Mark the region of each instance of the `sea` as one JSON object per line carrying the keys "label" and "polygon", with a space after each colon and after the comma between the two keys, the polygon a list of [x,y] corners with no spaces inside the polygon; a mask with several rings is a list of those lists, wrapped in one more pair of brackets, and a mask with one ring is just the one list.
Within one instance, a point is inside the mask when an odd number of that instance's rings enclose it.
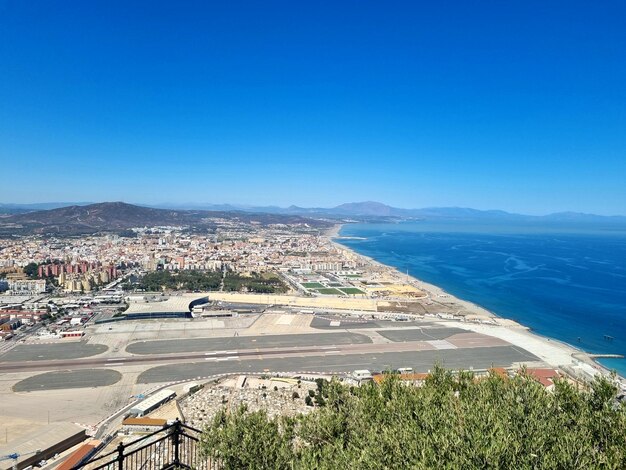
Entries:
{"label": "sea", "polygon": [[[512,319],[530,328],[538,334],[560,340],[590,353],[626,354],[626,230],[592,230],[586,228],[488,223],[419,221],[388,224],[347,224],[343,226],[336,241],[355,251],[424,281],[438,286],[453,295],[481,306],[501,317]],[[600,363],[626,378],[626,359],[599,359]]]}

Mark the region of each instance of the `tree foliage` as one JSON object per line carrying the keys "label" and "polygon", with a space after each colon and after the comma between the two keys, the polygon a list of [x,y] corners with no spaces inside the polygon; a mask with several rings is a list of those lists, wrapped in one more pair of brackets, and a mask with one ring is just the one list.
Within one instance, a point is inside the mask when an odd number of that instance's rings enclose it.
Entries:
{"label": "tree foliage", "polygon": [[221,271],[207,271],[185,270],[176,271],[160,270],[145,274],[136,285],[128,287],[142,289],[146,291],[177,290],[206,291],[219,291],[223,283],[224,291],[266,293],[274,293],[285,292],[287,289],[283,282],[276,276],[268,273],[260,274],[254,273],[250,276],[244,276],[234,273],[227,273],[224,277]]}
{"label": "tree foliage", "polygon": [[280,417],[271,419],[263,412],[248,412],[243,407],[232,413],[221,411],[203,434],[202,447],[206,454],[218,460],[225,469],[357,468],[466,469],[490,468],[509,469],[626,469],[626,408],[615,401],[616,390],[607,379],[598,379],[584,391],[563,380],[557,381],[553,392],[548,392],[532,378],[522,375],[508,379],[494,374],[478,381],[469,373],[455,375],[438,368],[422,387],[407,386],[391,374],[379,385],[347,387],[335,381],[321,385],[318,395],[324,397],[325,406],[295,418]]}
{"label": "tree foliage", "polygon": [[243,276],[236,273],[228,272],[224,278],[224,291],[231,291],[240,292],[242,291],[258,293],[278,293],[285,292],[287,289],[283,282],[276,276],[269,273],[251,273],[251,275]]}
{"label": "tree foliage", "polygon": [[29,278],[34,279],[38,277],[38,266],[40,266],[36,263],[32,262],[28,264],[23,268],[24,275],[25,273]]}
{"label": "tree foliage", "polygon": [[141,279],[137,287],[147,291],[159,291],[163,289],[172,290],[211,291],[218,290],[220,286],[222,276],[220,272],[209,271],[205,272],[197,271],[182,271],[178,272],[164,271],[156,271],[145,274]]}

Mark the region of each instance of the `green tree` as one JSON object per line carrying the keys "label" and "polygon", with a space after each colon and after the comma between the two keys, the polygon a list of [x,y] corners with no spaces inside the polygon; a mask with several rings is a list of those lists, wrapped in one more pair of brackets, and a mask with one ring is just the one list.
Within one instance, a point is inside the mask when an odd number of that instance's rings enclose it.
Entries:
{"label": "green tree", "polygon": [[211,432],[202,433],[201,446],[215,459],[220,463],[220,468],[227,470],[277,468],[288,468],[292,456],[291,441],[294,436],[294,420],[285,418],[270,420],[264,411],[249,413],[244,405],[230,415],[224,410],[220,411],[215,417],[211,426]]}
{"label": "green tree", "polygon": [[[564,380],[556,380],[554,392],[549,392],[533,378],[522,374],[510,379],[493,374],[479,380],[470,373],[455,374],[436,367],[422,388],[407,386],[391,373],[380,385],[368,384],[361,387],[347,387],[335,380],[318,384],[316,398],[321,397],[327,403],[308,414],[289,419],[282,417],[270,419],[263,413],[249,413],[242,408],[233,413],[222,411],[205,431],[201,446],[206,454],[217,458],[229,468],[281,469],[302,468],[330,469],[341,468],[377,469],[381,468],[506,469],[626,469],[626,408],[615,400],[616,388],[605,378],[597,379],[582,391]],[[312,405],[312,397],[306,396],[308,404]]]}
{"label": "green tree", "polygon": [[39,264],[32,262],[28,264],[23,268],[23,271],[29,278],[34,279],[38,277],[38,265]]}

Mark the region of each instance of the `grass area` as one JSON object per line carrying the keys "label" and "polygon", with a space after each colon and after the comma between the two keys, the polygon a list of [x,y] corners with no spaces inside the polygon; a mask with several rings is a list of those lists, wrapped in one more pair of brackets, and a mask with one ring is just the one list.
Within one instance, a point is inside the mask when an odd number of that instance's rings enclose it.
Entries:
{"label": "grass area", "polygon": [[302,286],[308,289],[315,289],[324,288],[324,285],[320,283],[316,282],[304,282],[306,283],[302,283]]}
{"label": "grass area", "polygon": [[314,289],[315,292],[326,295],[343,295],[343,293],[337,289],[333,288],[323,288],[319,289]]}
{"label": "grass area", "polygon": [[236,273],[227,273],[224,279],[224,290],[234,292],[274,293],[282,293],[287,291],[287,286],[281,281],[279,277],[272,273],[252,273],[248,276],[244,276]]}
{"label": "grass area", "polygon": [[344,285],[340,283],[329,283],[328,286],[331,287],[341,287]]}
{"label": "grass area", "polygon": [[349,287],[345,288],[338,289],[340,290],[346,294],[349,295],[356,295],[363,294],[365,293],[361,290],[357,288],[352,287]]}
{"label": "grass area", "polygon": [[343,277],[350,278],[359,278],[362,276],[358,274],[357,275],[353,275],[353,274],[351,275],[346,275]]}

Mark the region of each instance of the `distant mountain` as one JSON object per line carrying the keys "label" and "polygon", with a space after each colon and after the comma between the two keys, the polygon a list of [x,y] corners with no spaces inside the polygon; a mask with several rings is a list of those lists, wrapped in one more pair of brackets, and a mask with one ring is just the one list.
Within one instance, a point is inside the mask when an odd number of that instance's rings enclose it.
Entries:
{"label": "distant mountain", "polygon": [[540,217],[546,220],[557,222],[565,222],[588,223],[597,223],[614,222],[619,223],[626,222],[626,216],[604,216],[586,213],[570,212],[560,212]]}
{"label": "distant mountain", "polygon": [[49,202],[47,203],[35,203],[27,204],[5,203],[0,203],[0,213],[8,213],[12,212],[15,213],[28,212],[53,209],[71,206],[82,206],[92,204],[92,202]]}
{"label": "distant mountain", "polygon": [[8,215],[18,214],[22,213],[29,212],[29,210],[15,207],[5,207],[0,205],[0,217],[2,217]]}
{"label": "distant mountain", "polygon": [[[6,233],[6,227],[25,227],[23,231],[58,231],[71,230],[80,233],[97,230],[120,229],[138,226],[171,225],[201,225],[206,217],[218,217],[251,220],[261,223],[295,223],[306,221],[319,224],[350,221],[372,222],[410,220],[450,221],[457,222],[504,223],[570,226],[581,225],[623,229],[626,225],[626,216],[607,216],[570,212],[555,213],[543,216],[535,216],[511,213],[499,210],[481,210],[459,207],[435,207],[416,209],[397,208],[378,202],[367,201],[347,203],[331,208],[306,208],[293,205],[289,207],[199,203],[177,204],[163,204],[158,207],[134,205],[122,203],[78,204],[45,211],[32,211],[29,206],[34,207],[38,204],[26,205],[6,204],[0,205],[0,232]],[[63,203],[47,203],[54,205]]]}
{"label": "distant mountain", "polygon": [[349,203],[342,204],[332,209],[332,213],[351,215],[382,216],[392,216],[400,210],[378,202],[368,201],[367,202]]}
{"label": "distant mountain", "polygon": [[463,221],[475,221],[547,223],[593,223],[626,225],[626,216],[605,216],[570,212],[556,213],[543,216],[536,216],[512,213],[500,210],[481,210],[459,207],[435,207],[415,209],[396,208],[378,202],[368,201],[366,202],[347,203],[331,208],[313,208],[309,209],[292,206],[282,210],[287,213],[332,217],[374,217],[398,219],[450,220]]}
{"label": "distant mountain", "polygon": [[305,218],[299,215],[261,214],[242,212],[161,209],[134,205],[121,202],[107,202],[81,206],[74,205],[55,209],[17,214],[0,219],[0,234],[34,233],[59,234],[83,234],[101,231],[116,231],[136,227],[147,226],[178,225],[199,227],[204,226],[209,227],[213,225],[212,218],[220,218],[258,223],[263,225],[280,223],[287,224],[306,223],[310,225],[322,226],[327,224],[321,221]]}

